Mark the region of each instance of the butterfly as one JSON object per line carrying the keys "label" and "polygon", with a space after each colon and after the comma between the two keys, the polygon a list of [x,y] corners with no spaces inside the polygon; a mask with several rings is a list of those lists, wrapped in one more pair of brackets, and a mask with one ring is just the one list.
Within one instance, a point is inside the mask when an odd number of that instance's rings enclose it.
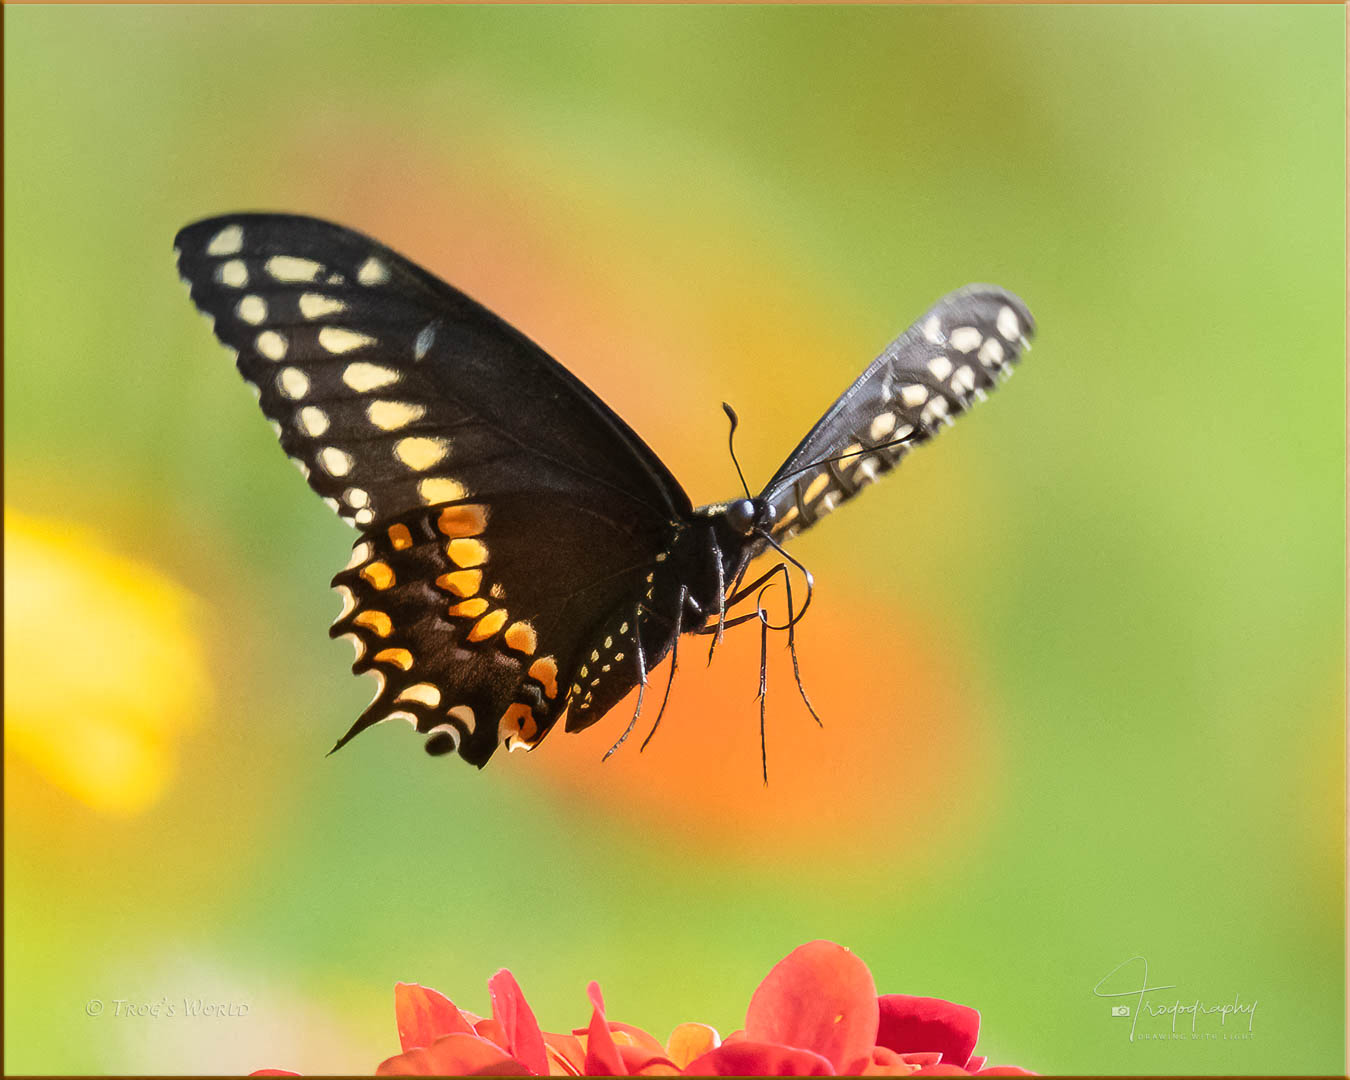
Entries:
{"label": "butterfly", "polygon": [[[472,299],[373,239],[333,223],[306,216],[248,213],[210,218],[184,227],[175,239],[179,271],[195,304],[236,359],[286,452],[316,493],[360,534],[348,565],[332,579],[344,606],[330,633],[351,638],[357,651],[352,671],[376,676],[376,696],[334,748],[384,719],[407,719],[433,755],[453,752],[481,768],[499,747],[532,749],[564,717],[566,731],[586,729],[638,686],[637,720],[650,673],[677,646],[682,633],[713,634],[757,618],[765,642],[770,628],[791,631],[810,601],[793,610],[789,565],[805,571],[782,545],[867,487],[1009,375],[1035,328],[1023,301],[995,285],[972,285],[945,296],[879,355],[805,436],[760,494],[697,507],[652,450],[594,393],[531,340]],[[772,624],[757,597],[774,580],[789,588],[787,621]],[[750,561],[769,550],[782,557],[772,570],[745,584]],[[730,617],[728,610],[753,598],[755,611]]]}

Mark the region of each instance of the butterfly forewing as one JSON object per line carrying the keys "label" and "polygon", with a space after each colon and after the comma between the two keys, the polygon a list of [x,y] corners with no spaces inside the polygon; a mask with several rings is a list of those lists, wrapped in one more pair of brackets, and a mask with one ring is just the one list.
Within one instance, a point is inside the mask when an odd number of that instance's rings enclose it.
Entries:
{"label": "butterfly forewing", "polygon": [[180,270],[198,307],[213,319],[216,336],[237,352],[240,372],[257,390],[264,413],[278,426],[280,442],[316,490],[352,524],[365,525],[415,509],[486,493],[595,489],[630,504],[634,512],[667,519],[690,509],[683,490],[644,443],[592,393],[531,341],[470,298],[368,237],[317,219],[285,215],[233,215],[199,222],[182,230],[176,238]]}
{"label": "butterfly forewing", "polygon": [[787,459],[761,495],[775,510],[774,536],[787,541],[891,469],[915,446],[927,441],[1009,375],[1034,332],[1032,316],[1019,298],[996,286],[972,285],[945,296],[899,338],[892,342],[832,406]]}

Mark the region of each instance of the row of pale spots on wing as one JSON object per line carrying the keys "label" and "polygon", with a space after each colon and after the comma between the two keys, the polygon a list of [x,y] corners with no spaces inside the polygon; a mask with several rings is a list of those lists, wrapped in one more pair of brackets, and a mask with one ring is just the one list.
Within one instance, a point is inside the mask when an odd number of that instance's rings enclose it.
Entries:
{"label": "row of pale spots on wing", "polygon": [[[476,644],[490,642],[500,634],[500,645],[530,663],[527,676],[539,683],[549,701],[558,694],[558,662],[552,655],[536,657],[538,636],[530,620],[511,620],[500,584],[490,585],[487,598],[481,595],[490,550],[483,536],[487,529],[488,508],[482,504],[462,503],[442,508],[436,528],[447,537],[445,554],[458,569],[436,577],[437,587],[456,598],[445,610],[450,617],[471,621],[464,640]],[[498,740],[512,749],[530,748],[541,734],[530,706],[517,701],[498,720]],[[369,541],[356,544],[350,565],[377,592],[387,591],[397,584],[394,570],[383,560],[375,559]],[[442,705],[442,691],[432,683],[419,682],[402,689],[394,701],[415,701],[433,710]],[[393,624],[387,612],[368,608],[354,615],[353,622],[384,638],[392,634]],[[410,672],[416,660],[407,648],[388,648],[374,654],[372,660]],[[408,550],[414,542],[407,525],[396,523],[385,530],[394,551]],[[473,735],[477,719],[468,705],[457,705],[445,711]],[[344,606],[340,619],[351,613],[351,592],[342,587]],[[352,634],[358,661],[364,654],[364,645]]]}
{"label": "row of pale spots on wing", "polygon": [[[299,366],[283,366],[275,376],[275,387],[283,397],[299,406],[295,419],[298,430],[311,439],[320,439],[330,428],[330,417],[318,404],[299,405],[311,394],[312,380]],[[263,262],[263,271],[277,283],[316,286],[345,284],[345,276],[311,259],[288,255],[272,255]],[[441,464],[451,452],[450,440],[437,436],[409,436],[393,443],[393,456],[412,472],[424,473]],[[421,419],[426,409],[422,404],[378,396],[365,407],[368,421],[383,432],[397,431]],[[398,384],[400,372],[380,364],[355,359],[345,365],[340,378],[355,393],[370,394]],[[378,344],[377,337],[337,325],[325,325],[319,328],[316,342],[331,355],[340,356]],[[345,507],[335,499],[324,500],[350,524],[361,526],[373,523],[375,516],[367,490],[352,486],[343,492]],[[448,476],[428,476],[419,481],[417,492],[425,505],[435,505],[467,498],[463,484]],[[336,297],[306,290],[296,301],[303,318],[316,320],[345,312],[348,304]],[[325,473],[337,480],[347,476],[357,464],[352,454],[338,447],[321,445],[313,456]],[[245,241],[244,226],[233,224],[224,227],[207,242],[205,254],[217,257],[239,255]],[[261,357],[279,364],[285,360],[291,343],[281,331],[268,328],[257,333],[252,345]],[[245,289],[249,283],[249,268],[242,259],[230,258],[216,266],[215,280],[228,288]],[[246,293],[234,307],[237,319],[258,327],[270,316],[265,299]],[[378,256],[368,256],[356,272],[357,283],[371,288],[389,282],[389,269]],[[412,350],[414,361],[425,359],[435,341],[436,324],[432,321],[417,334]],[[310,465],[297,458],[291,459],[308,479]]]}
{"label": "row of pale spots on wing", "polygon": [[203,644],[193,624],[194,598],[155,568],[111,552],[100,539],[71,522],[32,516],[5,508],[5,722],[7,754],[23,760],[51,782],[96,810],[125,815],[141,812],[159,800],[174,776],[179,742],[209,712],[214,694]]}

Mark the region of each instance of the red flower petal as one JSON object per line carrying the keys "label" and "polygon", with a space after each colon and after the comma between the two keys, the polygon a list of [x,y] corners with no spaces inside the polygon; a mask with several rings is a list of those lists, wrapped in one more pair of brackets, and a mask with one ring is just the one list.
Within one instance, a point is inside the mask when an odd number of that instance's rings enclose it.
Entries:
{"label": "red flower petal", "polygon": [[417,1075],[440,1076],[491,1075],[528,1075],[528,1070],[491,1042],[473,1035],[457,1033],[443,1036],[428,1047],[419,1047],[388,1059],[376,1068],[376,1076],[398,1076]]}
{"label": "red flower petal", "polygon": [[628,1075],[628,1070],[615,1044],[613,1037],[605,1020],[604,1003],[598,983],[592,981],[588,986],[588,995],[593,1005],[593,1015],[587,1034],[584,1073],[588,1076],[599,1076],[606,1075],[619,1076]]}
{"label": "red flower petal", "polygon": [[917,1076],[964,1076],[971,1075],[963,1068],[949,1064],[937,1064],[923,1067],[910,1075]]}
{"label": "red flower petal", "polygon": [[977,1041],[980,1018],[977,1010],[936,998],[891,994],[879,998],[880,1018],[876,1042],[900,1053],[919,1051],[940,1051],[942,1063],[965,1067]]}
{"label": "red flower petal", "polygon": [[615,1043],[622,1048],[626,1045],[645,1049],[653,1056],[666,1058],[666,1049],[653,1036],[636,1026],[608,1020],[607,1025],[615,1039]]}
{"label": "red flower petal", "polygon": [[975,1073],[984,1068],[987,1062],[987,1057],[983,1056],[972,1056],[968,1061],[965,1066],[968,1072]]}
{"label": "red flower petal", "polygon": [[[544,1033],[543,1037],[550,1062],[557,1064],[562,1073],[573,1075],[581,1075],[585,1067],[585,1050],[580,1040],[573,1035],[548,1033]],[[551,1074],[559,1074],[550,1069]]]}
{"label": "red flower petal", "polygon": [[877,1046],[872,1049],[872,1061],[863,1071],[863,1075],[896,1075],[909,1076],[914,1070],[914,1066],[899,1055],[884,1047]]}
{"label": "red flower petal", "polygon": [[999,1066],[995,1067],[982,1068],[975,1075],[990,1076],[1004,1075],[1009,1076],[1034,1076],[1039,1074],[1014,1066]]}
{"label": "red flower petal", "polygon": [[301,1076],[302,1074],[286,1070],[266,1069],[259,1069],[247,1075],[254,1076]]}
{"label": "red flower petal", "polygon": [[776,965],[754,993],[746,1016],[746,1040],[809,1049],[827,1058],[839,1073],[855,1073],[871,1062],[871,1048],[877,1043],[878,1003],[874,981],[865,964],[848,949],[828,941],[816,941],[800,946]]}
{"label": "red flower petal", "polygon": [[932,1051],[930,1052],[909,1052],[899,1055],[905,1063],[921,1067],[925,1067],[939,1064],[942,1056],[940,1051]]}
{"label": "red flower petal", "polygon": [[473,1031],[480,1037],[492,1042],[505,1052],[510,1053],[509,1039],[504,1028],[497,1020],[489,1018],[480,1020],[473,1025]]}
{"label": "red flower petal", "polygon": [[397,1025],[401,1046],[404,1051],[432,1045],[441,1036],[453,1033],[473,1034],[473,1029],[449,999],[433,989],[419,985],[399,982],[395,988]]}
{"label": "red flower petal", "polygon": [[773,1044],[742,1040],[732,1043],[726,1043],[695,1059],[686,1067],[685,1074],[693,1076],[824,1076],[835,1075],[829,1060],[811,1051]]}
{"label": "red flower petal", "polygon": [[517,982],[508,970],[502,968],[489,981],[493,1017],[505,1031],[508,1049],[513,1057],[524,1065],[535,1075],[548,1075],[548,1064],[544,1040],[538,1024]]}
{"label": "red flower petal", "polygon": [[628,1075],[650,1074],[656,1072],[679,1071],[671,1060],[662,1052],[653,1055],[648,1048],[619,1044],[616,1048]]}
{"label": "red flower petal", "polygon": [[718,1034],[715,1029],[707,1025],[689,1022],[678,1025],[674,1030],[667,1045],[667,1056],[680,1068],[686,1067],[692,1060],[716,1048],[719,1044]]}

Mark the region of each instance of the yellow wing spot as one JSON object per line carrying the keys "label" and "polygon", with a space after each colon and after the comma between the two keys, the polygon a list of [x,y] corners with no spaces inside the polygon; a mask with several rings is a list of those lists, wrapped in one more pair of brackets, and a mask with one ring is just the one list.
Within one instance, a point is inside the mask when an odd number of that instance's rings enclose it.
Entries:
{"label": "yellow wing spot", "polygon": [[318,334],[318,342],[327,351],[334,354],[342,354],[375,343],[376,339],[366,334],[343,328],[333,327],[323,327]]}
{"label": "yellow wing spot", "polygon": [[508,648],[527,655],[532,655],[536,650],[538,645],[537,634],[529,622],[519,621],[508,627],[504,636],[504,641]]}
{"label": "yellow wing spot", "polygon": [[242,249],[243,231],[241,226],[236,224],[227,226],[213,236],[206,247],[206,251],[208,255],[220,256],[238,253]]}
{"label": "yellow wing spot", "polygon": [[485,531],[487,520],[486,506],[474,504],[446,507],[441,513],[438,522],[438,528],[444,534],[450,537],[467,537],[479,535]]}
{"label": "yellow wing spot", "polygon": [[450,448],[449,441],[441,438],[414,436],[401,439],[394,445],[394,452],[399,461],[414,471],[424,471],[436,465],[446,457]]}
{"label": "yellow wing spot", "polygon": [[795,505],[788,508],[776,524],[775,529],[780,530],[788,526],[798,517],[799,513],[798,509]]}
{"label": "yellow wing spot", "polygon": [[400,692],[394,701],[412,701],[420,703],[430,708],[437,708],[441,700],[440,690],[435,686],[429,683],[418,683],[409,686]]}
{"label": "yellow wing spot", "polygon": [[425,504],[432,505],[444,502],[453,502],[465,499],[468,495],[468,491],[462,484],[448,477],[435,477],[421,480],[418,485],[419,495]]}
{"label": "yellow wing spot", "polygon": [[326,432],[330,423],[328,416],[322,409],[314,406],[306,406],[298,412],[298,423],[303,432],[308,436],[317,438]]}
{"label": "yellow wing spot", "polygon": [[478,618],[485,613],[489,605],[486,599],[479,597],[475,597],[450,606],[448,614],[454,617]]}
{"label": "yellow wing spot", "polygon": [[360,572],[360,576],[378,590],[386,590],[396,583],[394,571],[384,561],[378,561],[367,564]]}
{"label": "yellow wing spot", "polygon": [[319,462],[330,475],[341,478],[349,473],[354,464],[354,459],[351,455],[336,447],[324,447],[319,454]]}
{"label": "yellow wing spot", "polygon": [[307,293],[300,295],[298,303],[301,314],[308,319],[316,319],[325,315],[338,313],[346,309],[346,304],[334,298],[317,293]]}
{"label": "yellow wing spot", "polygon": [[414,544],[409,530],[406,525],[397,524],[389,527],[388,536],[391,544],[395,550],[406,550]]}
{"label": "yellow wing spot", "polygon": [[507,620],[508,614],[505,609],[499,608],[482,617],[476,622],[467,635],[467,640],[475,642],[485,640],[493,636],[500,631]]}
{"label": "yellow wing spot", "polygon": [[879,442],[888,437],[895,430],[897,417],[894,412],[887,411],[877,415],[871,422],[869,429],[869,437],[874,442]]}
{"label": "yellow wing spot", "polygon": [[268,259],[265,265],[268,273],[277,281],[294,282],[313,281],[321,269],[320,264],[312,260],[293,256],[278,255]]}
{"label": "yellow wing spot", "polygon": [[350,388],[358,392],[368,392],[398,381],[399,375],[397,371],[380,365],[364,362],[353,362],[343,370],[342,380]]}
{"label": "yellow wing spot", "polygon": [[298,400],[302,398],[308,393],[310,386],[309,378],[299,369],[294,367],[286,367],[277,378],[278,388],[285,396],[293,400]]}
{"label": "yellow wing spot", "polygon": [[528,676],[542,684],[545,695],[550,699],[556,698],[558,690],[558,668],[554,657],[548,656],[537,660],[529,667]]}
{"label": "yellow wing spot", "polygon": [[368,405],[366,411],[367,417],[372,424],[386,431],[397,430],[422,418],[426,411],[424,405],[390,400],[377,400]]}
{"label": "yellow wing spot", "polygon": [[472,597],[479,591],[482,581],[482,570],[461,570],[439,576],[436,580],[436,584],[441,588],[455,595],[465,598]]}
{"label": "yellow wing spot", "polygon": [[275,331],[269,330],[258,334],[255,340],[255,347],[260,354],[272,361],[280,361],[286,355],[288,344],[285,338]]}
{"label": "yellow wing spot", "polygon": [[248,283],[248,275],[247,268],[244,262],[240,260],[231,260],[220,265],[217,270],[216,276],[221,283],[230,287],[241,288]]}
{"label": "yellow wing spot", "polygon": [[811,481],[804,494],[804,501],[809,503],[821,495],[830,484],[830,475],[827,473],[823,473]]}
{"label": "yellow wing spot", "polygon": [[483,565],[488,559],[488,550],[485,544],[476,539],[458,538],[450,541],[447,545],[447,553],[451,560],[459,566],[469,568]]}
{"label": "yellow wing spot", "polygon": [[499,600],[504,599],[505,595],[505,591],[504,588],[500,582],[494,582],[489,591],[490,596]]}
{"label": "yellow wing spot", "polygon": [[379,637],[388,637],[393,629],[392,621],[387,613],[376,610],[361,611],[353,620],[354,623],[372,630]]}
{"label": "yellow wing spot", "polygon": [[236,311],[240,319],[254,325],[260,325],[267,317],[267,304],[260,296],[250,295],[245,297],[237,304]]}
{"label": "yellow wing spot", "polygon": [[390,648],[377,653],[373,658],[375,662],[392,664],[405,671],[411,670],[414,660],[411,652],[404,648]]}
{"label": "yellow wing spot", "polygon": [[388,281],[389,275],[387,266],[373,255],[367,259],[358,270],[357,277],[358,282],[366,286],[382,284]]}

